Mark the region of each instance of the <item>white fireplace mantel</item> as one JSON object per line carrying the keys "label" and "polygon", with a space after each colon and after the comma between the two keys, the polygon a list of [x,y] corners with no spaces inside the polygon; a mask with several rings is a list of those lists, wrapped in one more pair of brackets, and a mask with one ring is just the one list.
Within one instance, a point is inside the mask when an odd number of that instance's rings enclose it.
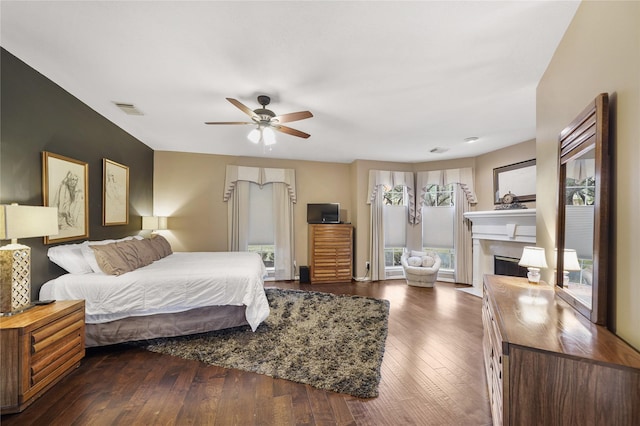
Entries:
{"label": "white fireplace mantel", "polygon": [[494,274],[493,258],[495,255],[519,258],[524,245],[536,245],[536,209],[514,209],[512,210],[502,210],[467,212],[463,215],[472,222],[473,260],[473,288],[469,292],[482,297],[482,283],[484,274]]}

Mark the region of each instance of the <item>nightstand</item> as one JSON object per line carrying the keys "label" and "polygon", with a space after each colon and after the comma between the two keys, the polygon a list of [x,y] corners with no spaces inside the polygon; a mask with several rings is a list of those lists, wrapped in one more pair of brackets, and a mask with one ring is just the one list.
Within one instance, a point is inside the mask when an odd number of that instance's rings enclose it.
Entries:
{"label": "nightstand", "polygon": [[0,390],[1,414],[20,412],[74,369],[78,367],[85,354],[84,340],[85,332],[84,311],[85,307],[84,300],[77,301],[57,301],[47,305],[37,306],[15,315],[0,318]]}

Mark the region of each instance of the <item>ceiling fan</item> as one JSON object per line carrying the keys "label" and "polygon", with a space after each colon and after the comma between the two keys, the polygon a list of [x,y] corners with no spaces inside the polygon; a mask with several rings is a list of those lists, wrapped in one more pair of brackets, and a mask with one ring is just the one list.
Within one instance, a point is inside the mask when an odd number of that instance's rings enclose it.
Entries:
{"label": "ceiling fan", "polygon": [[262,141],[266,146],[275,143],[275,137],[272,130],[276,130],[291,135],[303,138],[309,138],[310,134],[303,132],[281,124],[296,121],[314,117],[310,111],[302,111],[280,115],[276,115],[273,111],[265,108],[271,101],[270,96],[262,95],[257,96],[258,103],[263,107],[253,110],[236,99],[230,98],[225,98],[231,103],[250,117],[252,122],[205,122],[205,124],[212,125],[257,125],[257,128],[250,132],[248,136],[251,141],[255,143]]}

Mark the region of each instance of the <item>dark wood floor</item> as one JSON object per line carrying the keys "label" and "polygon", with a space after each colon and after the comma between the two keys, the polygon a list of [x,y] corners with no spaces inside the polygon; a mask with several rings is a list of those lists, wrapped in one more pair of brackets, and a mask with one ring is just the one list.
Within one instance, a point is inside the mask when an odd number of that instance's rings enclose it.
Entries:
{"label": "dark wood floor", "polygon": [[1,425],[136,425],[141,424],[192,425],[485,425],[491,422],[482,355],[481,299],[456,289],[454,284],[439,283],[433,288],[408,287],[403,279],[385,282],[317,285],[301,285],[296,282],[266,283],[271,286],[360,295],[390,300],[389,332],[382,366],[379,397],[367,400],[315,389],[309,386],[256,374],[226,369],[124,346],[90,349],[81,366],[20,414],[2,416]]}

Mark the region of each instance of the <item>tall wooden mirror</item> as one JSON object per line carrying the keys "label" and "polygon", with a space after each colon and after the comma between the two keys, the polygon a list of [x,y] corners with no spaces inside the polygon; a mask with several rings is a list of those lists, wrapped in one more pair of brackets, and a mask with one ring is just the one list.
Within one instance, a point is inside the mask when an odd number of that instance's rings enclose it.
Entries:
{"label": "tall wooden mirror", "polygon": [[608,248],[610,189],[608,121],[608,94],[600,94],[576,118],[573,122],[562,131],[559,138],[560,146],[559,200],[557,230],[556,273],[555,280],[559,296],[568,302],[594,323],[605,325],[607,313]]}

